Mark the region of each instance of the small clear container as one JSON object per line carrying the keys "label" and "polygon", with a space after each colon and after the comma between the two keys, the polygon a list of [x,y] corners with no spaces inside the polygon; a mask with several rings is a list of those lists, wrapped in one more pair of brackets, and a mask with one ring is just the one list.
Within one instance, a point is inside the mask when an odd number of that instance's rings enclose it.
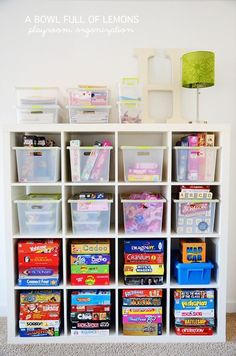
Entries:
{"label": "small clear container", "polygon": [[68,201],[71,205],[72,229],[74,235],[93,235],[108,234],[110,231],[110,219],[111,205],[114,201],[110,195],[105,199],[90,199],[79,199],[75,196]]}
{"label": "small clear container", "polygon": [[142,110],[143,110],[142,106],[142,102],[138,101],[120,101],[118,103],[119,119],[120,123],[125,123],[123,124],[130,123],[142,123]]}
{"label": "small clear container", "polygon": [[43,235],[50,234],[48,235],[56,234],[60,231],[61,227],[61,194],[30,194],[14,201],[17,205],[18,217],[20,233],[22,235]]}
{"label": "small clear container", "polygon": [[102,147],[90,146],[86,147],[72,146],[68,146],[67,148],[70,152],[71,176],[73,182],[109,182],[110,160],[110,153],[113,147],[109,146]]}
{"label": "small clear container", "polygon": [[47,105],[55,105],[59,104],[59,89],[56,87],[16,87],[17,105],[17,106],[21,107],[22,106],[29,106],[38,105],[42,106]]}
{"label": "small clear container", "polygon": [[60,147],[12,147],[16,152],[17,167],[18,177],[18,181],[24,183],[30,182],[41,183],[46,183],[57,182],[60,178]]}
{"label": "small clear container", "polygon": [[67,90],[68,94],[68,98],[69,106],[83,107],[86,106],[107,106],[109,101],[109,90],[105,87],[104,87],[79,86],[81,87],[76,88],[72,88]]}
{"label": "small clear container", "polygon": [[34,105],[32,106],[21,106],[17,107],[17,122],[21,124],[48,124],[57,123],[61,121],[62,114],[62,110],[59,105]]}
{"label": "small clear container", "polygon": [[109,119],[110,110],[111,106],[86,106],[88,107],[83,106],[79,107],[80,106],[70,106],[68,107],[69,113],[69,117],[70,123],[75,124],[98,124],[102,123],[104,124],[108,123]]}
{"label": "small clear container", "polygon": [[130,182],[162,182],[162,173],[163,163],[164,151],[167,147],[157,146],[120,146],[123,153],[124,175],[125,181]]}
{"label": "small clear container", "polygon": [[118,86],[119,96],[119,101],[137,101],[141,100],[142,96],[142,86],[140,83],[138,78],[136,77],[125,77],[124,79],[123,77]]}

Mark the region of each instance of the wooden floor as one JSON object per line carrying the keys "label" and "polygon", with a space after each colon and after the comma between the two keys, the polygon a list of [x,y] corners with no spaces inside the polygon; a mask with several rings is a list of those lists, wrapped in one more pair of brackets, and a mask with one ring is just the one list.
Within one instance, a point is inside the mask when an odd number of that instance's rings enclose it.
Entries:
{"label": "wooden floor", "polygon": [[232,341],[236,342],[236,313],[230,313],[232,314],[227,314],[227,341]]}

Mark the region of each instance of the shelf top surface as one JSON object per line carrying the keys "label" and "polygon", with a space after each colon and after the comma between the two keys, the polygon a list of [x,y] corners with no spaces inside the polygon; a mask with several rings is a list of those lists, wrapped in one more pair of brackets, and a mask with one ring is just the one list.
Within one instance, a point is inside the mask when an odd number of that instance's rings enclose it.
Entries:
{"label": "shelf top surface", "polygon": [[154,131],[162,133],[169,132],[177,132],[210,131],[214,132],[223,131],[227,131],[231,128],[229,124],[197,124],[195,123],[191,124],[187,123],[178,123],[174,124],[164,123],[122,124],[112,123],[102,125],[94,124],[71,124],[67,123],[61,124],[44,124],[24,125],[20,124],[10,125],[2,125],[3,132],[23,132],[27,131],[34,132],[63,132],[104,132],[143,132],[143,131],[152,133]]}

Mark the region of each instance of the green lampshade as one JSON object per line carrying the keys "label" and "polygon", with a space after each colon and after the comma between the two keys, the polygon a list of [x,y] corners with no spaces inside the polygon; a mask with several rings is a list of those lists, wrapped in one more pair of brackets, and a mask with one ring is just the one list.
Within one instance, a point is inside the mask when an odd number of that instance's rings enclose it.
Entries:
{"label": "green lampshade", "polygon": [[215,53],[208,51],[197,51],[195,52],[191,52],[187,53],[182,56],[182,86],[188,88],[200,88],[209,87],[214,85],[214,81],[215,73],[214,75],[215,59]]}

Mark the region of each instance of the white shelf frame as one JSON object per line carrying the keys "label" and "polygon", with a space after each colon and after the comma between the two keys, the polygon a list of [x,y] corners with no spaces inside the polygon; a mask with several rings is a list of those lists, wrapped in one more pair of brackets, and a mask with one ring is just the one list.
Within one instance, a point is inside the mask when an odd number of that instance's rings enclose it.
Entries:
{"label": "white shelf frame", "polygon": [[[5,197],[6,219],[6,239],[8,295],[8,342],[13,344],[56,343],[151,343],[224,342],[226,338],[226,288],[227,266],[228,218],[229,184],[229,154],[230,126],[222,124],[153,124],[127,125],[117,124],[95,125],[56,124],[54,125],[16,125],[12,127],[6,126],[4,130],[5,164],[5,181],[6,193]],[[104,186],[109,187],[114,191],[115,197],[114,203],[115,219],[114,229],[106,238],[115,238],[115,281],[110,286],[100,287],[114,290],[115,296],[115,327],[109,337],[72,337],[67,327],[67,292],[72,289],[79,289],[79,287],[73,287],[67,283],[67,262],[66,244],[68,239],[74,237],[70,232],[66,231],[66,190],[70,187],[75,187],[83,189],[84,185],[98,187],[99,190]],[[187,238],[196,237],[206,237],[218,242],[217,262],[218,266],[217,277],[217,282],[213,282],[208,286],[181,286],[171,280],[170,268],[171,242],[181,236],[172,231],[171,222],[171,198],[172,188],[184,184],[172,180],[172,143],[173,133],[185,134],[193,132],[215,132],[219,141],[217,145],[221,146],[220,163],[218,167],[220,180],[209,184],[217,187],[220,197],[219,231],[209,234],[200,236],[196,234],[183,235]],[[166,215],[166,228],[163,233],[153,236],[142,234],[142,237],[153,237],[164,238],[167,242],[166,279],[164,285],[159,287],[166,291],[166,304],[165,329],[163,335],[159,336],[145,337],[124,336],[119,328],[119,305],[118,300],[119,290],[125,288],[132,288],[132,286],[125,286],[119,282],[118,250],[119,246],[119,239],[135,237],[126,234],[118,228],[118,202],[120,189],[137,189],[140,185],[140,190],[146,186],[158,187],[165,190],[165,196],[167,200]],[[39,186],[61,190],[62,196],[62,231],[54,238],[61,238],[63,247],[63,280],[60,286],[52,288],[41,287],[27,288],[22,288],[16,285],[16,278],[15,273],[16,263],[14,253],[14,245],[19,238],[28,238],[28,236],[22,236],[15,232],[14,226],[15,222],[13,211],[13,191],[17,189],[30,189]],[[86,133],[109,134],[114,135],[114,149],[115,169],[114,180],[105,184],[73,183],[66,180],[66,164],[66,140],[69,134]],[[26,133],[24,132],[57,134],[61,142],[61,181],[49,184],[45,183],[20,183],[12,180],[16,171],[15,159],[11,148],[15,145],[14,140],[15,134]],[[166,141],[163,145],[167,146],[167,172],[165,181],[158,183],[132,183],[124,182],[118,172],[119,140],[119,136],[123,134],[131,135],[131,140],[127,144],[132,144],[132,138],[135,133],[145,135],[152,134],[166,135]],[[63,291],[64,327],[63,332],[59,337],[29,338],[22,338],[18,336],[17,329],[18,316],[16,294],[23,289],[59,289]],[[176,288],[214,288],[217,292],[217,329],[212,337],[197,336],[177,336],[174,332],[171,323],[171,298],[172,290]],[[35,236],[32,238],[44,238],[49,236]],[[196,182],[195,184],[208,184],[205,182]],[[148,286],[139,286],[139,288],[147,288]],[[88,289],[95,287],[83,287]]]}

